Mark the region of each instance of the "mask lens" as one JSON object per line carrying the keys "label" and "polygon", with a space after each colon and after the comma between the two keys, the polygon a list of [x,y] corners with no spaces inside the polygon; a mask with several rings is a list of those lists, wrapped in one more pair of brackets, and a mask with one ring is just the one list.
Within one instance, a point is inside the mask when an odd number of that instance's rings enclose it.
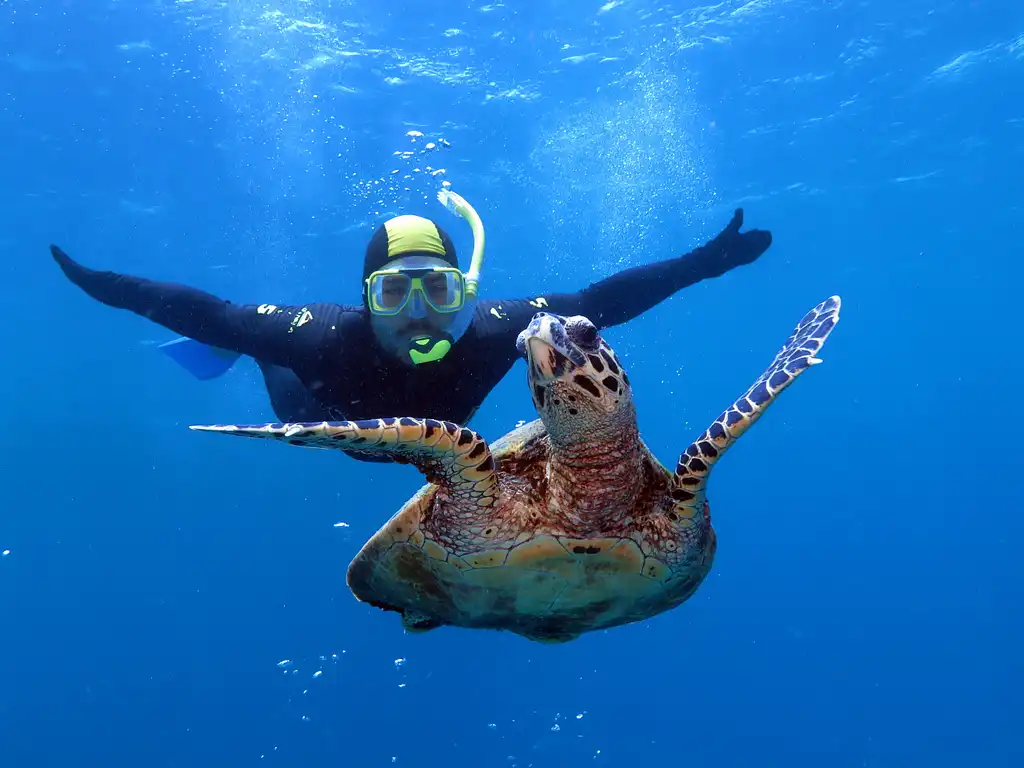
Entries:
{"label": "mask lens", "polygon": [[378,281],[378,288],[379,304],[383,310],[394,310],[400,307],[408,297],[412,282],[410,278],[403,274],[391,274],[381,276]]}
{"label": "mask lens", "polygon": [[454,308],[460,307],[462,303],[459,276],[453,272],[433,272],[424,276],[423,280],[424,292],[429,303],[436,309],[440,311],[449,311]]}

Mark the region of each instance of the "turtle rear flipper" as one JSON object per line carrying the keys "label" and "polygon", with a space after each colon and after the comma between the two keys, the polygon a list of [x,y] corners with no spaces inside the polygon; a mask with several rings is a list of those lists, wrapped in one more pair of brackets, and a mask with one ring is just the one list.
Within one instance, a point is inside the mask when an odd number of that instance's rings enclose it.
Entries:
{"label": "turtle rear flipper", "polygon": [[485,440],[475,431],[449,422],[404,417],[357,421],[294,423],[275,423],[260,425],[214,425],[190,426],[193,430],[276,440],[303,447],[352,451],[373,455],[389,455],[416,466],[430,481],[442,486],[451,496],[454,504],[483,508],[490,508],[499,491],[491,452]]}
{"label": "turtle rear flipper", "polygon": [[708,477],[713,466],[736,440],[757,420],[785,388],[810,366],[821,362],[815,355],[821,348],[838,321],[841,302],[839,296],[832,296],[808,312],[798,324],[771,364],[742,397],[720,415],[710,427],[681,454],[674,475],[672,497],[676,502],[677,512],[684,517],[691,517],[702,511]]}

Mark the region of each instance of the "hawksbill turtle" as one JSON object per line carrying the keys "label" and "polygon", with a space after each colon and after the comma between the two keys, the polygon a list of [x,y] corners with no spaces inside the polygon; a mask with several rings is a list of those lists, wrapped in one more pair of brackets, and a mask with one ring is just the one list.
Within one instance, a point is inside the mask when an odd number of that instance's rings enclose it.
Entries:
{"label": "hawksbill turtle", "polygon": [[807,312],[764,373],[681,454],[673,472],[661,465],[641,440],[629,380],[614,352],[589,319],[538,312],[516,341],[527,362],[529,388],[540,418],[513,431],[491,446],[475,431],[450,422],[404,417],[348,422],[195,426],[191,429],[283,441],[292,445],[384,453],[420,469],[429,481],[362,548],[347,568],[347,582],[356,599],[399,614],[407,631],[424,631],[447,625],[510,631],[540,642],[566,642],[588,632],[643,620],[678,606],[693,595],[711,568],[717,545],[706,492],[710,471],[727,450],[804,370],[821,360],[815,357],[839,319],[840,299],[835,295]]}

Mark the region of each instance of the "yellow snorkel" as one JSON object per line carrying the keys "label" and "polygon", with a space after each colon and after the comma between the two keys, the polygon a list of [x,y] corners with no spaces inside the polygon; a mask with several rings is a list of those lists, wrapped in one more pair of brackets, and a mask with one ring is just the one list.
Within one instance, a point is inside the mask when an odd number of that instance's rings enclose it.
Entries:
{"label": "yellow snorkel", "polygon": [[437,198],[450,212],[463,218],[469,225],[473,234],[474,244],[470,269],[465,274],[467,301],[473,301],[477,298],[480,275],[484,259],[485,235],[483,224],[475,209],[462,197],[449,189],[445,188],[438,192]]}
{"label": "yellow snorkel", "polygon": [[437,193],[437,198],[449,211],[465,220],[469,225],[473,234],[474,244],[470,268],[464,274],[465,292],[465,302],[449,331],[440,336],[425,335],[414,338],[411,342],[408,354],[412,362],[417,365],[441,360],[468,328],[475,312],[478,295],[480,277],[484,260],[485,236],[483,224],[475,209],[461,196],[447,188],[443,188]]}

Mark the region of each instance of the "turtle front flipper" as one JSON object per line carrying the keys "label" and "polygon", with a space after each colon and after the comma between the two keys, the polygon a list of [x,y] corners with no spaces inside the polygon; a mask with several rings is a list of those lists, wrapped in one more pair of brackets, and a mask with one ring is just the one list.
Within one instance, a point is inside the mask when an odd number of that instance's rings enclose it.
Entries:
{"label": "turtle front flipper", "polygon": [[216,425],[190,426],[193,430],[276,440],[303,447],[344,450],[377,455],[389,455],[415,466],[432,482],[442,486],[450,493],[455,503],[463,501],[478,507],[491,507],[497,495],[498,485],[491,452],[485,440],[475,431],[449,422],[405,417],[358,421],[291,423],[273,423],[261,425]]}
{"label": "turtle front flipper", "polygon": [[674,475],[672,497],[676,504],[675,512],[685,519],[701,514],[705,499],[705,489],[711,469],[732,444],[759,418],[778,396],[787,387],[807,368],[822,361],[815,357],[839,319],[840,297],[832,296],[808,312],[796,327],[771,364],[744,395],[718,417],[710,427],[681,454]]}

